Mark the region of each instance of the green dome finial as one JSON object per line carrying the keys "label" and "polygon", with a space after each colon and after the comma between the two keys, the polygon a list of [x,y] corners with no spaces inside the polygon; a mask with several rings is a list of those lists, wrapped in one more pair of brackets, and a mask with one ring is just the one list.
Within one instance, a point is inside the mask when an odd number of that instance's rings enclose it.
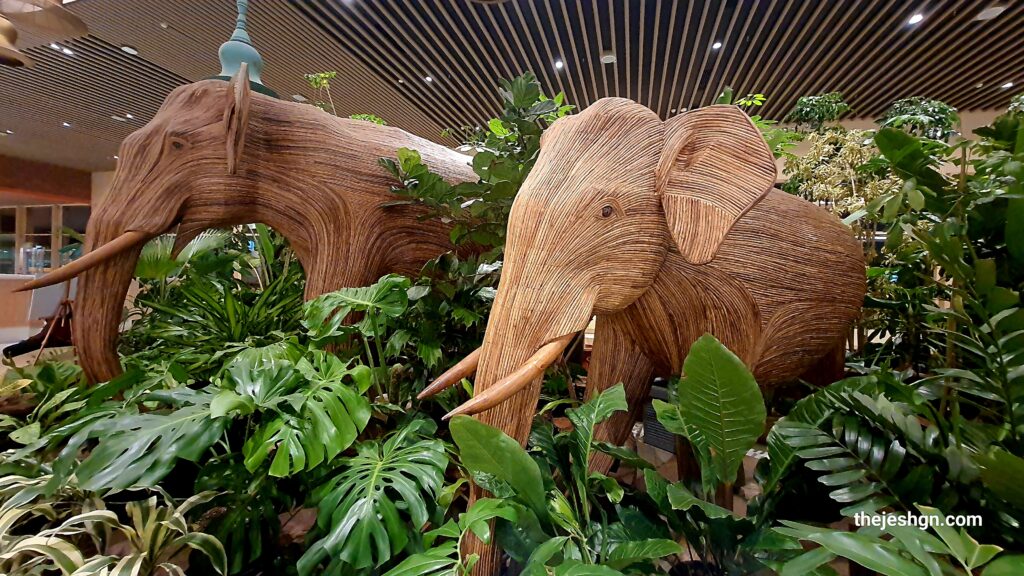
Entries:
{"label": "green dome finial", "polygon": [[220,72],[215,78],[229,80],[237,73],[243,62],[248,64],[248,71],[251,89],[277,98],[276,93],[262,83],[261,76],[263,68],[263,59],[253,45],[246,28],[247,22],[248,0],[236,0],[238,14],[235,29],[230,39],[219,48],[219,55],[222,68]]}

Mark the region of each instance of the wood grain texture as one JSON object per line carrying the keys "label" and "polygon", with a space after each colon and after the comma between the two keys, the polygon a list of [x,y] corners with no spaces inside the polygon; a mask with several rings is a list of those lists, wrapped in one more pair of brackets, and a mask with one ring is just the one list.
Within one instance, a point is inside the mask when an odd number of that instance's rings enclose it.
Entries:
{"label": "wood grain texture", "polygon": [[[712,106],[663,123],[646,107],[621,99],[603,99],[574,117],[557,121],[543,137],[539,160],[512,207],[503,273],[488,323],[475,382],[476,395],[509,382],[525,360],[554,339],[583,329],[594,314],[598,317],[587,396],[622,381],[631,405],[630,414],[617,416],[600,425],[597,437],[621,444],[648,395],[652,374],[678,375],[691,344],[704,333],[714,334],[749,366],[763,386],[795,378],[840,341],[859,309],[866,288],[861,248],[848,228],[819,207],[774,189],[775,162],[760,134],[743,112],[732,106]],[[539,395],[539,379],[478,417],[525,444]],[[482,555],[474,573],[488,575],[498,573],[498,552],[473,540],[462,552]],[[598,458],[590,466],[605,470],[611,461]]]}
{"label": "wood grain texture", "polygon": [[[426,261],[452,249],[449,226],[423,218],[424,210],[414,206],[382,206],[396,198],[389,190],[395,181],[377,162],[381,157],[393,157],[401,146],[418,150],[426,164],[451,183],[476,180],[467,156],[395,128],[330,115],[314,107],[278,100],[250,91],[247,82],[207,80],[174,89],[152,121],[124,140],[111,190],[94,212],[88,226],[86,248],[89,252],[131,231],[144,233],[145,239],[177,230],[181,245],[207,228],[262,222],[286,236],[306,272],[306,299],[341,288],[368,285],[386,273],[416,274]],[[141,244],[82,273],[76,306],[77,326],[89,327],[75,333],[81,365],[92,381],[105,381],[121,373],[116,348],[123,301]]]}

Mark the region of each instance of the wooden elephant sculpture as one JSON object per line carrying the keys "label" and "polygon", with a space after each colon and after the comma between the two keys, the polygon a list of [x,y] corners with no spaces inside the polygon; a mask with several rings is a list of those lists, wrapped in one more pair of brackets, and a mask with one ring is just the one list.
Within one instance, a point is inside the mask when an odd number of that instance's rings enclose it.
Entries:
{"label": "wooden elephant sculpture", "polygon": [[[712,106],[661,121],[654,112],[630,100],[605,98],[576,115],[559,120],[543,135],[539,159],[512,206],[504,268],[481,349],[460,362],[424,392],[427,396],[476,371],[474,397],[448,415],[473,414],[525,444],[528,437],[544,371],[595,315],[598,319],[587,384],[589,396],[622,381],[631,410],[601,424],[601,438],[621,444],[647,398],[652,374],[679,375],[690,345],[705,332],[716,336],[749,366],[762,386],[793,379],[841,341],[860,307],[866,289],[862,249],[846,226],[819,207],[773,188],[776,175],[774,159],[759,131],[742,111],[732,106]],[[480,574],[495,573],[495,555],[481,548]]]}
{"label": "wooden elephant sculpture", "polygon": [[389,188],[395,180],[377,164],[380,157],[392,157],[401,146],[416,149],[433,170],[452,183],[477,179],[467,156],[395,128],[330,115],[312,106],[283,101],[251,91],[245,66],[231,81],[205,80],[174,89],[149,124],[125,138],[111,190],[89,219],[84,257],[26,285],[23,290],[53,284],[81,274],[75,308],[76,325],[88,328],[77,332],[76,345],[81,365],[92,382],[106,381],[122,372],[116,350],[123,303],[142,244],[160,234],[176,231],[175,253],[205,229],[258,222],[272,226],[287,238],[307,273],[306,299],[344,287],[368,285],[389,271],[415,275],[426,261],[452,249],[448,227],[436,220],[423,220],[424,210],[414,206],[382,206],[395,199]]}

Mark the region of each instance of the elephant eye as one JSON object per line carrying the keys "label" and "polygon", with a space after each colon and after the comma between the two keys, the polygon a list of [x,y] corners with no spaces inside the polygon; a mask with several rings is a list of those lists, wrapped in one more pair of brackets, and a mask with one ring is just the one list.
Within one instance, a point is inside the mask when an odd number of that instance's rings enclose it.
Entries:
{"label": "elephant eye", "polygon": [[614,207],[610,205],[606,205],[602,208],[601,213],[602,217],[607,218],[614,214]]}
{"label": "elephant eye", "polygon": [[170,143],[171,147],[175,150],[182,150],[185,146],[185,142],[183,139],[176,137],[170,137]]}

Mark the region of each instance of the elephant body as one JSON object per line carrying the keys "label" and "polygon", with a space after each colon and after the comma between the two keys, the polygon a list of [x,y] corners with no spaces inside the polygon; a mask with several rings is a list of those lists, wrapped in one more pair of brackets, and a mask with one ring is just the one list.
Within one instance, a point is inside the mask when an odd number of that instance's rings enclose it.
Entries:
{"label": "elephant body", "polygon": [[[617,444],[623,443],[648,396],[652,376],[680,375],[691,344],[702,335],[709,332],[740,357],[751,370],[759,384],[766,387],[795,380],[841,342],[857,314],[866,288],[862,248],[843,224],[819,207],[780,190],[772,190],[746,213],[727,234],[713,262],[700,265],[689,263],[672,245],[655,283],[631,306],[616,314],[598,316],[587,392],[589,396],[623,382],[632,412],[619,414],[599,425],[599,437]],[[594,462],[597,468],[607,468],[611,460],[600,458]]]}

